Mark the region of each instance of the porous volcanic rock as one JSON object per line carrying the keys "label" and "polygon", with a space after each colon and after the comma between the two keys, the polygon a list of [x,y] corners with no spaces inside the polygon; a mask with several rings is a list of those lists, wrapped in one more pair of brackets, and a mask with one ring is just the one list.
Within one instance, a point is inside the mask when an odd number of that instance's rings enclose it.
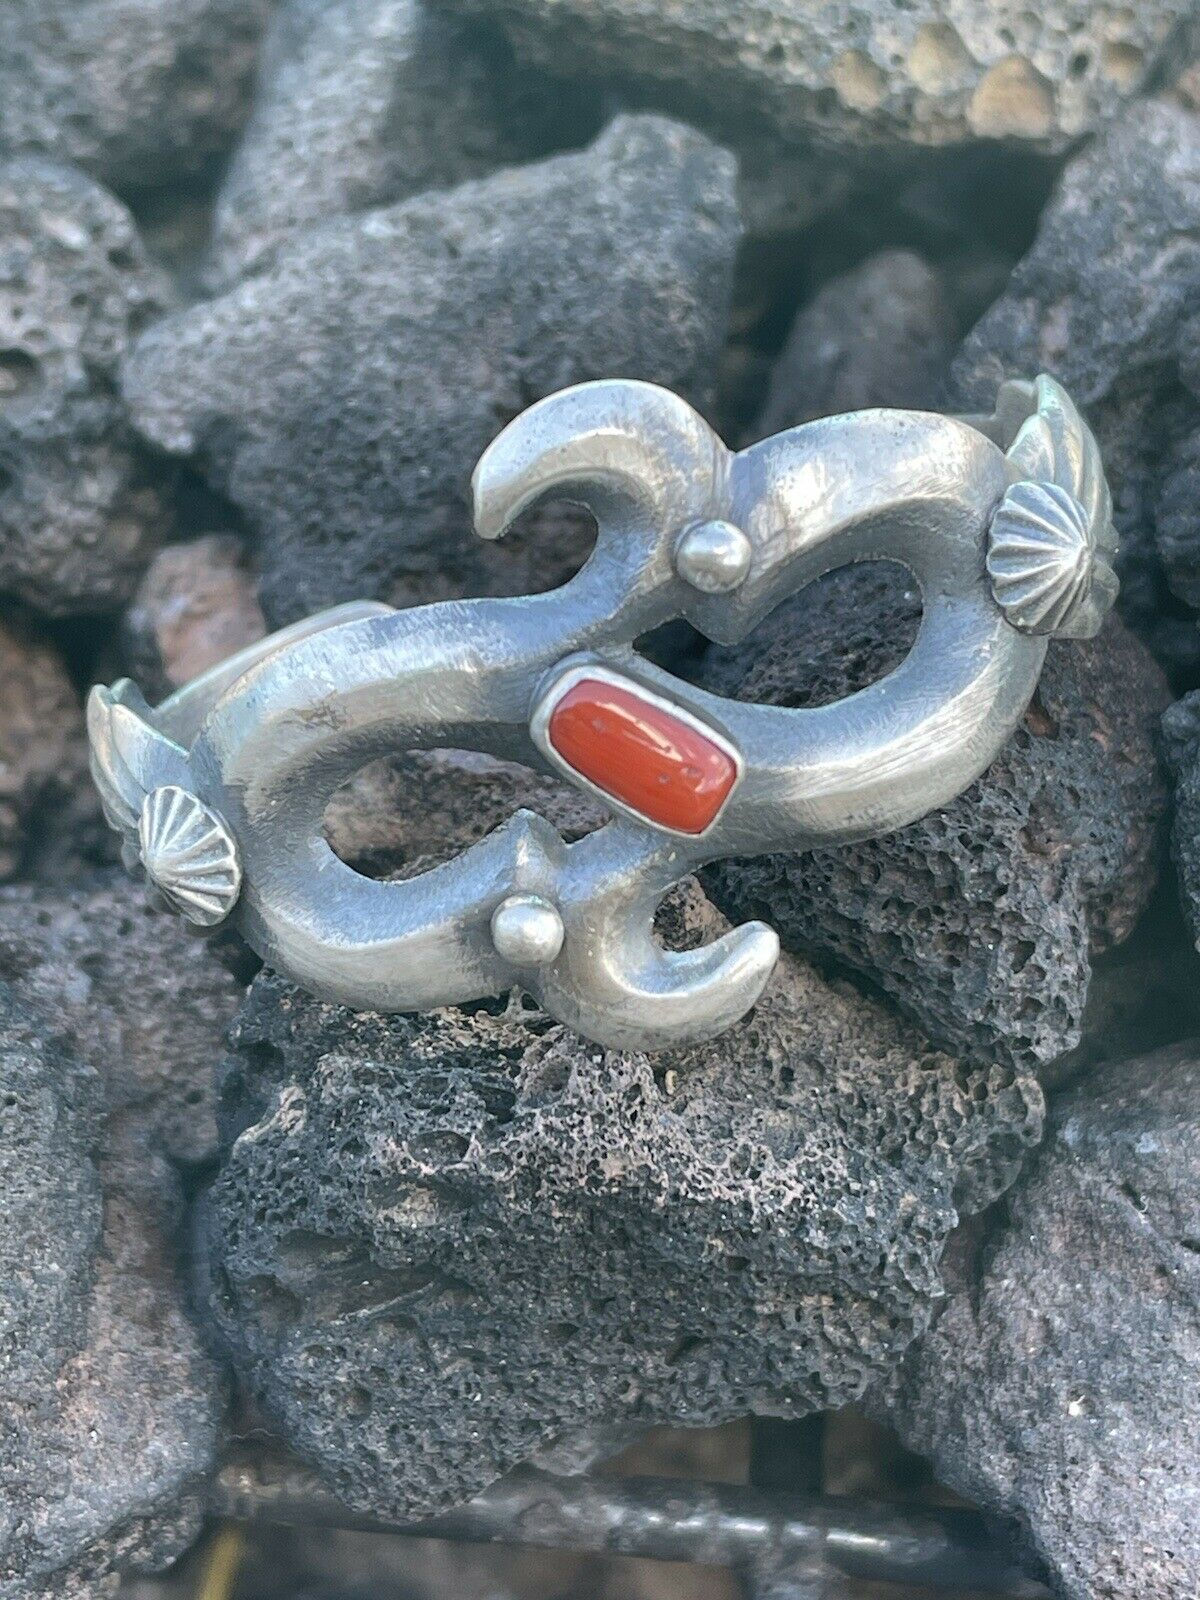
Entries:
{"label": "porous volcanic rock", "polygon": [[199,1488],[213,1462],[221,1396],[218,1375],[185,1311],[170,1239],[182,1216],[172,1177],[155,1159],[108,1142],[103,1124],[104,1085],[101,1076],[52,1040],[44,1019],[20,1006],[0,983],[0,1202],[5,1220],[0,1246],[4,1307],[0,1362],[0,1494],[5,1516],[0,1535],[0,1588],[15,1600],[44,1596],[86,1599],[109,1590],[108,1580],[121,1570],[163,1566],[185,1547],[200,1526]]}
{"label": "porous volcanic rock", "polygon": [[116,391],[116,367],[134,333],[169,301],[166,281],[145,255],[131,216],[120,202],[78,171],[31,158],[0,164],[0,593],[8,592],[49,613],[101,612],[127,599],[162,532],[166,515],[161,488],[146,470]]}
{"label": "porous volcanic rock", "polygon": [[891,1415],[908,1445],[931,1457],[939,1479],[994,1511],[1017,1516],[1065,1600],[1183,1600],[1200,1589],[1200,1481],[1194,1469],[1200,1399],[1195,1378],[1200,1357],[1200,1205],[1196,1152],[1200,1133],[1200,1050],[1192,1043],[1106,1068],[1057,1105],[1046,1145],[1002,1209],[1003,1219],[958,1265],[953,1295],[933,1328],[907,1359]]}
{"label": "porous volcanic rock", "polygon": [[[462,1501],[546,1445],[664,1422],[704,1425],[754,1410],[794,1415],[851,1401],[898,1359],[940,1295],[940,1249],[958,1215],[988,1205],[1011,1180],[1041,1125],[1041,1092],[1031,1075],[1004,1066],[962,1067],[874,1002],[787,957],[754,1014],[714,1043],[649,1059],[584,1043],[522,998],[412,1017],[357,1014],[314,1000],[272,973],[256,978],[234,1033],[222,1091],[222,1159],[203,1222],[207,1310],[253,1395],[288,1442],[308,1455],[350,1505],[388,1515],[415,1516]],[[678,949],[725,926],[694,888],[669,901],[659,932]]]}
{"label": "porous volcanic rock", "polygon": [[255,111],[216,201],[209,281],[215,287],[228,284],[262,262],[282,240],[319,220],[357,212],[434,188],[440,189],[587,138],[599,122],[595,93],[564,93],[561,85],[518,69],[502,36],[429,10],[421,0],[289,0],[276,11],[265,42]]}
{"label": "porous volcanic rock", "polygon": [[1122,613],[1148,641],[1161,660],[1194,683],[1200,655],[1194,619],[1167,594],[1163,568],[1184,599],[1197,599],[1195,537],[1189,533],[1187,503],[1200,420],[1200,369],[1195,360],[1194,312],[1200,285],[1200,242],[1194,224],[1200,205],[1200,115],[1164,99],[1135,106],[1070,162],[1042,219],[1034,245],[1013,274],[1006,291],[969,334],[953,367],[954,384],[966,409],[989,408],[1001,378],[1051,372],[1085,411],[1104,452],[1121,540]]}
{"label": "porous volcanic rock", "polygon": [[0,610],[0,879],[10,878],[23,866],[30,830],[35,829],[45,813],[86,780],[86,754],[82,707],[63,660],[51,643],[38,635],[25,617]]}
{"label": "porous volcanic rock", "polygon": [[939,274],[920,257],[908,250],[887,250],[872,256],[856,268],[827,282],[800,312],[773,369],[766,401],[754,432],[763,437],[817,417],[876,406],[934,407],[946,379],[955,339],[955,321]]}
{"label": "porous volcanic rock", "polygon": [[86,1061],[100,1064],[105,1080],[109,1129],[128,1130],[130,1139],[187,1166],[210,1159],[215,1150],[215,1073],[227,1030],[241,1003],[243,987],[176,915],[150,906],[144,886],[121,872],[69,889],[16,884],[0,889],[0,978],[20,1002],[38,1011],[45,1034]]}
{"label": "porous volcanic rock", "polygon": [[0,11],[0,152],[42,155],[80,166],[119,191],[150,188],[200,171],[231,143],[247,112],[254,59],[270,0],[25,0],[6,0]]}
{"label": "porous volcanic rock", "polygon": [[1099,7],[1091,0],[1061,0],[1042,8],[983,0],[867,0],[856,6],[798,6],[794,0],[756,0],[750,7],[721,0],[442,0],[458,9],[500,18],[526,58],[565,73],[594,74],[598,69],[653,82],[667,95],[682,93],[726,112],[763,117],[791,138],[814,134],[840,146],[950,145],[973,139],[1004,139],[1054,151],[1099,125],[1147,80],[1174,41],[1175,28],[1192,15],[1187,0],[1161,0],[1122,9]]}
{"label": "porous volcanic rock", "polygon": [[[199,455],[212,480],[242,508],[258,536],[264,607],[274,622],[365,593],[385,597],[398,587],[486,587],[512,570],[502,545],[486,549],[468,533],[467,490],[476,456],[507,420],[533,400],[575,381],[618,374],[653,379],[695,397],[710,384],[721,339],[738,231],[732,158],[687,127],[649,116],[616,120],[590,148],[316,228],[280,251],[271,266],[220,298],[166,318],[149,330],[126,363],[125,386],[139,428],[164,450]],[[549,541],[538,551],[544,586],[562,558]]]}
{"label": "porous volcanic rock", "polygon": [[[843,847],[719,862],[704,876],[709,891],[730,917],[764,916],[789,946],[822,951],[867,977],[910,1014],[937,1044],[973,1059],[1044,1066],[1077,1043],[1093,955],[1129,934],[1155,882],[1165,787],[1155,754],[1156,720],[1168,696],[1150,655],[1113,617],[1096,640],[1051,643],[1037,695],[1011,741],[985,774],[951,805],[883,838]],[[700,670],[704,686],[741,699],[796,706],[823,705],[876,680],[899,664],[913,639],[920,613],[919,593],[897,566],[875,563],[841,570],[785,603],[736,650],[711,650]]]}
{"label": "porous volcanic rock", "polygon": [[162,548],[152,560],[123,619],[121,643],[124,667],[152,704],[210,668],[263,637],[267,628],[257,596],[257,582],[240,539],[228,534],[212,534]]}

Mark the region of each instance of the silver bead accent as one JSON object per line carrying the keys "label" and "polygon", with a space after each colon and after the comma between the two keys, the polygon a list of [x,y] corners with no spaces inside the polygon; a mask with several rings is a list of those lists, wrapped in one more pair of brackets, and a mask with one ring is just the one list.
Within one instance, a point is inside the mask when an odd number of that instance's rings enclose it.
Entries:
{"label": "silver bead accent", "polygon": [[1070,492],[1056,483],[1023,480],[1010,486],[993,516],[989,530],[986,563],[994,597],[1010,624],[1023,633],[1038,635],[1070,633],[1088,608],[1096,565],[1096,547],[1086,510]]}
{"label": "silver bead accent", "polygon": [[750,541],[742,530],[727,520],[711,520],[689,526],[680,536],[675,551],[675,567],[680,577],[702,593],[718,594],[731,592],[744,582],[749,572],[752,554]]}
{"label": "silver bead accent", "polygon": [[564,925],[558,910],[548,901],[538,895],[518,894],[507,897],[497,907],[491,919],[491,935],[497,953],[515,966],[542,966],[554,962],[561,950],[564,938]]}
{"label": "silver bead accent", "polygon": [[235,905],[240,892],[242,872],[237,845],[224,821],[192,793],[174,784],[155,788],[144,800],[138,826],[139,853],[148,878],[185,920],[201,927],[212,928],[224,921]]}

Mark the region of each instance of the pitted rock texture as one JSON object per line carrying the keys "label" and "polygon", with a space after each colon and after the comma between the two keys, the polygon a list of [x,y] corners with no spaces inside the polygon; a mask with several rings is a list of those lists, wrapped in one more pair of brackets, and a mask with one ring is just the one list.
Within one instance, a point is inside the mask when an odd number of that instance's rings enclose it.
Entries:
{"label": "pitted rock texture", "polygon": [[[1017,732],[987,772],[950,806],[883,838],[841,848],[724,861],[708,869],[704,879],[717,903],[736,920],[759,915],[776,927],[786,945],[821,951],[861,973],[909,1013],[937,1044],[973,1059],[1043,1067],[1077,1043],[1093,955],[1128,936],[1154,885],[1166,787],[1155,756],[1155,724],[1168,695],[1150,656],[1113,617],[1096,640],[1051,644],[1036,697]],[[785,603],[736,650],[711,650],[700,671],[704,686],[740,699],[795,706],[827,704],[881,677],[901,662],[914,636],[921,608],[916,588],[895,565],[876,563],[843,569]]]}
{"label": "pitted rock texture", "polygon": [[44,1019],[27,1010],[0,983],[0,1205],[6,1222],[0,1240],[0,1269],[5,1287],[0,1364],[0,1589],[14,1600],[50,1595],[82,1600],[108,1591],[116,1572],[166,1565],[199,1531],[201,1479],[213,1464],[221,1393],[217,1373],[186,1313],[170,1237],[183,1219],[173,1180],[159,1162],[109,1141],[103,1124],[104,1087],[102,1077],[52,1040]]}
{"label": "pitted rock texture", "polygon": [[1200,1481],[1193,1467],[1200,1406],[1195,1379],[1200,1350],[1200,1192],[1195,1178],[1200,1125],[1200,1055],[1194,1042],[1107,1068],[1057,1105],[1048,1142],[1003,1209],[1003,1220],[964,1258],[947,1308],[907,1360],[891,1415],[908,1445],[931,1457],[939,1479],[992,1510],[1019,1517],[1063,1600],[1183,1600],[1200,1589]]}
{"label": "pitted rock texture", "polygon": [[826,283],[799,314],[773,370],[767,397],[754,433],[761,438],[820,416],[878,406],[934,409],[944,386],[954,345],[955,321],[938,272],[910,250],[888,250],[871,257],[857,268]]}
{"label": "pitted rock texture", "polygon": [[1193,941],[1200,949],[1200,691],[1194,691],[1169,707],[1163,717],[1163,746],[1166,759],[1174,780],[1174,813],[1172,825],[1172,852],[1177,870],[1183,913]]}
{"label": "pitted rock texture", "polygon": [[22,1003],[39,1011],[47,1035],[104,1072],[109,1126],[178,1162],[189,1166],[211,1159],[215,1148],[215,1074],[228,1028],[240,1005],[244,988],[176,915],[149,906],[144,887],[121,872],[83,886],[58,890],[19,884],[0,889],[0,979]]}
{"label": "pitted rock texture", "polygon": [[230,145],[247,112],[254,60],[270,0],[6,0],[0,11],[0,153],[38,154],[80,166],[120,192],[154,187],[201,170]]}
{"label": "pitted rock texture", "polygon": [[[554,1024],[526,1000],[388,1019],[319,1003],[271,973],[256,978],[237,1028],[222,1090],[224,1155],[204,1220],[207,1308],[253,1395],[288,1441],[311,1458],[350,1505],[411,1517],[460,1502],[544,1446],[603,1430],[671,1421],[704,1425],[754,1409],[795,1414],[851,1401],[899,1357],[939,1295],[941,1245],[959,1213],[985,1207],[1008,1185],[1041,1126],[1041,1093],[1031,1075],[1003,1067],[962,1068],[873,1002],[786,957],[766,996],[744,1024],[701,1048],[654,1058],[603,1051]],[[659,931],[677,949],[724,927],[694,888],[671,901]]]}
{"label": "pitted rock texture", "polygon": [[470,751],[413,752],[371,764],[335,794],[326,810],[326,835],[336,855],[360,872],[376,878],[408,876],[439,859],[458,853],[510,819],[519,808],[532,809],[552,823],[569,842],[598,827],[609,815],[599,802],[557,778]]}
{"label": "pitted rock texture", "polygon": [[0,610],[0,879],[11,878],[24,864],[31,831],[35,831],[46,813],[86,780],[86,753],[82,706],[60,654],[21,615]]}
{"label": "pitted rock texture", "polygon": [[1102,447],[1122,543],[1120,609],[1165,664],[1195,683],[1200,657],[1194,620],[1167,592],[1163,571],[1184,600],[1197,600],[1195,539],[1187,519],[1195,435],[1200,429],[1200,365],[1196,361],[1195,308],[1200,287],[1200,244],[1194,222],[1200,207],[1200,115],[1168,101],[1148,101],[1135,107],[1069,163],[1040,224],[1035,244],[1012,275],[1008,288],[967,337],[953,368],[954,385],[965,409],[990,409],[1000,380],[1045,371],[1057,376],[1086,414]]}
{"label": "pitted rock texture", "polygon": [[122,621],[122,664],[152,704],[265,635],[266,625],[257,596],[257,583],[242,542],[232,535],[210,534],[188,542],[166,546],[154,556]]}
{"label": "pitted rock texture", "polygon": [[[470,472],[481,450],[511,416],[539,397],[573,382],[617,374],[653,379],[694,397],[710,383],[724,326],[738,228],[732,158],[689,129],[656,117],[620,118],[588,149],[317,228],[279,252],[273,265],[219,299],[160,321],[143,337],[126,366],[125,387],[137,424],[151,441],[172,452],[198,454],[215,484],[240,506],[258,534],[264,607],[273,621],[291,618],[331,602],[416,585],[486,587],[511,566],[503,548],[487,550],[470,535],[467,501]],[[549,541],[537,552],[544,570],[559,558]]]}
{"label": "pitted rock texture", "polygon": [[552,80],[538,79],[516,67],[503,37],[429,10],[421,0],[290,0],[276,11],[264,47],[255,111],[217,199],[209,279],[214,287],[230,283],[267,259],[276,245],[313,223],[458,183],[568,144],[581,144],[598,128],[598,96],[565,91]]}
{"label": "pitted rock texture", "polygon": [[1148,79],[1160,59],[1167,59],[1175,28],[1192,15],[1187,0],[1164,0],[1116,10],[1085,0],[1061,0],[1042,8],[991,0],[916,0],[902,7],[880,0],[854,5],[802,6],[791,0],[755,0],[748,6],[708,0],[440,0],[460,10],[500,17],[527,58],[565,72],[593,73],[599,68],[657,83],[665,93],[684,92],[712,105],[766,118],[787,137],[813,135],[842,146],[947,145],[974,139],[1004,139],[1055,151],[1099,125]]}
{"label": "pitted rock texture", "polygon": [[133,335],[169,302],[166,279],[150,265],[126,207],[79,172],[34,159],[22,159],[0,165],[0,593],[10,593],[49,613],[101,612],[127,599],[163,531],[166,515],[162,482],[149,474],[115,391],[118,363]]}

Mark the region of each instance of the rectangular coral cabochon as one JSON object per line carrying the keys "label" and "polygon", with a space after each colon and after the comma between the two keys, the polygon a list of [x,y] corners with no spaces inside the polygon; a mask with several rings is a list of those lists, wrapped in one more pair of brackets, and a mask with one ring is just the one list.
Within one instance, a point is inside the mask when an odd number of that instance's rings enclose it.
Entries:
{"label": "rectangular coral cabochon", "polygon": [[575,682],[554,705],[546,725],[546,740],[560,759],[588,782],[639,815],[660,826],[685,834],[700,834],[715,820],[737,780],[737,764],[728,751],[689,722],[635,690],[598,678],[585,677]]}

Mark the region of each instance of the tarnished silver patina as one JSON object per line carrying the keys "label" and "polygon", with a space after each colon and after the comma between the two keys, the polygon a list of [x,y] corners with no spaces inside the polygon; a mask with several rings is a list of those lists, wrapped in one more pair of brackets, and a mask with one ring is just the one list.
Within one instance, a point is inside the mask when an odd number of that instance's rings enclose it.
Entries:
{"label": "tarnished silver patina", "polygon": [[[184,916],[207,928],[230,920],[267,962],[322,996],[360,1009],[419,1010],[525,987],[554,1016],[602,1044],[656,1050],[724,1030],[756,1002],[778,957],[776,933],[753,921],[694,951],[664,952],[652,934],[654,911],[669,886],[713,858],[836,844],[894,830],[953,799],[989,765],[1019,721],[1034,691],[1050,637],[1093,635],[1116,595],[1111,502],[1094,439],[1060,386],[1046,377],[1002,387],[994,416],[958,418],[883,409],[815,421],[735,454],[681,398],[643,382],[601,381],[554,394],[515,419],[483,454],[473,478],[475,528],[495,539],[535,500],[552,493],[583,502],[599,524],[596,550],[570,583],[546,595],[441,603],[400,612],[371,602],[342,606],[270,637],[151,708],[128,680],[91,692],[88,717],[95,779],[127,852]],[[574,772],[549,733],[552,710],[577,683],[624,686],[708,741],[714,762],[727,761],[728,789],[704,828],[685,833],[612,796],[613,820],[571,845],[542,817],[523,811],[449,863],[401,883],[369,881],[338,860],[324,836],[323,817],[331,794],[365,763],[401,749],[468,748],[558,771],[602,795],[606,782]],[[922,587],[924,616],[910,655],[886,678],[834,704],[806,710],[730,702],[672,677],[637,654],[637,638],[679,616],[715,642],[734,645],[783,599],[838,565],[874,558],[904,563]]]}

